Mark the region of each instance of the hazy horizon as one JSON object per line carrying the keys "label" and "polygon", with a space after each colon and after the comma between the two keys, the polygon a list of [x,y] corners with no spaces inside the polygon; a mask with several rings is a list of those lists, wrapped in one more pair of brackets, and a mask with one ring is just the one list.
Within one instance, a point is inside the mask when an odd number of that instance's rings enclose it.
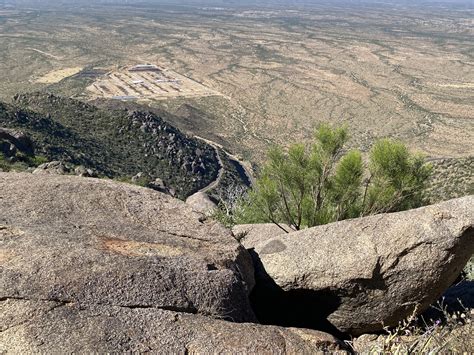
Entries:
{"label": "hazy horizon", "polygon": [[326,4],[368,5],[415,5],[419,6],[426,5],[466,5],[470,8],[474,8],[474,2],[471,0],[58,0],[0,0],[0,5],[22,5],[26,4],[37,5],[47,4],[52,5],[87,4],[93,5],[96,4],[114,4],[149,5],[153,4],[160,5],[183,5],[206,6],[294,6],[306,6]]}

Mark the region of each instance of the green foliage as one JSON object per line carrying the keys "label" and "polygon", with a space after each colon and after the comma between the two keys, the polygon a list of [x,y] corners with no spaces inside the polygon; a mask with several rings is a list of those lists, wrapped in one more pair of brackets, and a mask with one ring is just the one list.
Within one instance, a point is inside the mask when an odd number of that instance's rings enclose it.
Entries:
{"label": "green foliage", "polygon": [[31,167],[32,166],[36,167],[49,161],[47,157],[36,155],[36,156],[30,157],[28,157],[28,163]]}
{"label": "green foliage", "polygon": [[[253,218],[252,212],[248,207],[246,209],[248,196],[248,186],[238,182],[236,182],[224,186],[220,186],[213,194],[212,199],[218,201],[218,207],[209,216],[217,220],[227,227],[231,228],[234,224],[245,223]],[[260,213],[260,218],[264,218],[264,215]],[[255,211],[258,213],[261,211]]]}
{"label": "green foliage", "polygon": [[411,154],[402,143],[387,139],[377,141],[370,153],[369,170],[365,172],[361,153],[356,150],[344,152],[344,146],[348,139],[347,128],[334,129],[327,125],[322,125],[316,130],[314,143],[310,147],[300,144],[293,144],[285,153],[281,147],[273,147],[268,153],[268,161],[254,187],[249,193],[246,199],[242,199],[234,220],[235,223],[253,223],[272,222],[278,224],[288,224],[297,230],[304,228],[375,213],[396,211],[417,207],[423,204],[423,189],[431,170],[422,157]]}
{"label": "green foliage", "polygon": [[371,175],[370,185],[367,191],[367,198],[365,206],[364,214],[371,214],[381,212],[387,212],[404,210],[420,206],[423,202],[423,192],[425,184],[431,173],[431,166],[425,163],[421,156],[410,154],[408,150],[402,143],[393,141],[388,139],[384,139],[377,142],[371,150],[369,167]]}
{"label": "green foliage", "polygon": [[232,228],[236,223],[236,219],[235,214],[228,214],[224,205],[220,203],[218,207],[214,210],[210,216],[212,218],[218,221],[223,225],[228,228]]}
{"label": "green foliage", "polygon": [[327,223],[334,219],[336,215],[348,215],[353,212],[348,204],[353,198],[354,186],[361,176],[361,158],[359,152],[352,152],[342,159],[337,166],[334,176],[331,176],[344,144],[347,140],[347,132],[345,128],[333,130],[328,126],[321,126],[316,133],[316,143],[309,150],[302,144],[292,145],[286,154],[280,147],[275,147],[269,151],[269,163],[264,167],[262,175],[257,181],[255,188],[249,194],[248,212],[243,214],[251,216],[252,222],[262,221],[288,224],[299,230],[304,225],[310,226]]}
{"label": "green foliage", "polygon": [[14,156],[10,157],[6,157],[3,153],[0,152],[0,170],[5,172],[12,171],[24,171],[29,168],[33,168],[39,165],[48,161],[49,160],[42,156],[30,156],[25,154],[21,152],[17,152]]}
{"label": "green foliage", "polygon": [[152,179],[148,176],[142,176],[134,180],[133,183],[139,186],[146,187],[150,184],[151,180]]}
{"label": "green foliage", "polygon": [[333,184],[331,191],[331,196],[332,202],[338,206],[336,219],[339,220],[354,217],[359,213],[357,206],[357,202],[360,196],[360,187],[362,183],[363,171],[362,154],[358,151],[351,151],[341,158],[334,173]]}

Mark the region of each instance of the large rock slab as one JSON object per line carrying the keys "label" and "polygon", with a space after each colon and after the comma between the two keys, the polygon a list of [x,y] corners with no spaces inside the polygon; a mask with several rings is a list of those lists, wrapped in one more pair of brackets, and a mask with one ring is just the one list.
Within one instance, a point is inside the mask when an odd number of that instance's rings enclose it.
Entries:
{"label": "large rock slab", "polygon": [[291,329],[247,323],[233,323],[193,314],[179,313],[153,308],[136,308],[98,305],[82,308],[73,303],[67,303],[8,299],[0,302],[0,353],[8,352],[17,354],[32,353],[134,353],[207,354],[230,353],[255,354],[262,353],[274,354],[291,353],[312,354],[324,350],[335,350],[343,348],[340,342],[331,335],[319,331],[300,329]]}
{"label": "large rock slab", "polygon": [[209,197],[205,192],[200,191],[190,196],[186,199],[186,203],[192,207],[194,211],[205,214],[205,215],[209,215],[213,213],[217,207],[217,206]]}
{"label": "large rock slab", "polygon": [[260,224],[245,224],[235,225],[232,229],[233,234],[240,242],[243,246],[247,248],[251,248],[257,244],[276,237],[283,234],[289,233],[293,231],[290,226],[285,224],[277,225],[273,223],[264,223]]}
{"label": "large rock slab", "polygon": [[420,313],[436,300],[455,280],[474,251],[474,195],[430,206],[403,212],[379,215],[344,221],[277,236],[247,247],[253,247],[257,271],[257,285],[252,295],[258,318],[264,322],[291,326],[295,325],[350,333],[355,335],[382,330],[383,325],[390,326],[415,312]]}
{"label": "large rock slab", "polygon": [[85,306],[97,304],[121,307],[157,308],[192,313],[199,313],[236,321],[253,321],[255,317],[248,301],[248,294],[254,285],[252,261],[247,251],[235,240],[230,232],[219,224],[204,219],[183,202],[153,190],[111,181],[67,176],[0,173],[0,263],[2,272],[0,282],[0,299],[20,299],[33,301],[70,302]]}

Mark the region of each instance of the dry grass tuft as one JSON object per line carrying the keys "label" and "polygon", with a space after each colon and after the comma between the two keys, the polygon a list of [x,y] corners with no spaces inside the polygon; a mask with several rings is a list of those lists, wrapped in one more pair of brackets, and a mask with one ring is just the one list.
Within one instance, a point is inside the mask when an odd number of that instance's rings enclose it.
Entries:
{"label": "dry grass tuft", "polygon": [[443,353],[464,354],[472,353],[474,346],[474,332],[473,323],[474,309],[468,309],[461,304],[463,310],[459,311],[450,312],[447,306],[441,301],[436,306],[432,306],[435,310],[439,311],[441,316],[437,319],[427,321],[422,317],[415,316],[415,311],[413,315],[401,322],[394,328],[385,328],[386,334],[380,335],[363,335],[350,343],[356,353],[374,353],[407,354],[420,353],[439,354]]}

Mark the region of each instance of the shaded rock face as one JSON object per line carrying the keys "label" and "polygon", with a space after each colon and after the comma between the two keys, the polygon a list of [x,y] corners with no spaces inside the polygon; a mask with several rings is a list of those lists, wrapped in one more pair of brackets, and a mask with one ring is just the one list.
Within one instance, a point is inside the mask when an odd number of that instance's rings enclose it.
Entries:
{"label": "shaded rock face", "polygon": [[10,299],[3,302],[0,318],[1,327],[0,338],[0,350],[15,353],[94,353],[152,352],[178,354],[197,353],[201,354],[229,353],[270,353],[274,354],[293,353],[314,353],[319,350],[335,350],[342,349],[342,344],[333,336],[317,331],[311,330],[265,326],[249,323],[234,323],[213,319],[199,315],[179,313],[153,308],[137,308],[97,305],[92,305],[86,308],[79,308],[77,304],[48,301],[31,301]]}
{"label": "shaded rock face", "polygon": [[27,155],[34,155],[34,150],[33,143],[29,137],[23,132],[4,128],[0,128],[0,153],[3,153],[6,157],[12,156],[19,152],[23,153]]}
{"label": "shaded rock face", "polygon": [[436,300],[456,279],[474,251],[474,195],[430,206],[403,212],[379,215],[344,221],[277,236],[251,245],[256,265],[257,284],[251,297],[258,317],[262,322],[289,326],[298,326],[343,332],[355,335],[382,330],[383,326],[391,326],[415,312],[420,313]]}
{"label": "shaded rock face", "polygon": [[448,310],[452,312],[457,311],[463,311],[464,308],[469,309],[474,309],[474,281],[469,281],[465,280],[449,288],[443,295],[443,299],[444,305],[449,307]]}
{"label": "shaded rock face", "polygon": [[0,260],[2,268],[0,299],[15,299],[48,302],[71,303],[83,306],[103,305],[173,310],[188,313],[200,313],[239,322],[256,320],[247,299],[254,283],[252,262],[249,254],[232,236],[230,232],[215,222],[206,221],[183,202],[152,190],[105,180],[81,178],[71,176],[0,173]]}
{"label": "shaded rock face", "polygon": [[[428,308],[422,315],[424,319],[430,319],[435,320],[440,319],[445,320],[446,313],[453,314],[457,312],[463,312],[471,309],[474,315],[474,281],[463,280],[447,289],[433,307]],[[474,342],[474,331],[472,334]]]}

